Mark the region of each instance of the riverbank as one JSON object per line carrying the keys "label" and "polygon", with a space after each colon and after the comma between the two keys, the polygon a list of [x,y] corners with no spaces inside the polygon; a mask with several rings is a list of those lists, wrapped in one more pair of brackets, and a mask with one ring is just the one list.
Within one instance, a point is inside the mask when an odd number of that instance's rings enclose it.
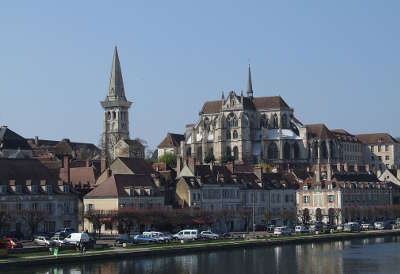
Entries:
{"label": "riverbank", "polygon": [[298,235],[287,237],[282,237],[276,238],[272,237],[265,239],[232,239],[220,240],[209,242],[197,242],[162,244],[154,245],[131,246],[126,248],[120,247],[89,251],[85,255],[72,251],[61,252],[58,257],[52,256],[45,252],[14,254],[10,257],[5,259],[0,259],[0,268],[22,267],[44,265],[69,264],[82,262],[126,258],[135,258],[153,256],[176,255],[207,251],[214,251],[228,249],[287,245],[294,244],[315,243],[331,241],[338,241],[362,238],[370,238],[388,236],[400,236],[400,230],[391,230],[389,231],[373,231],[357,233],[342,233],[314,235]]}

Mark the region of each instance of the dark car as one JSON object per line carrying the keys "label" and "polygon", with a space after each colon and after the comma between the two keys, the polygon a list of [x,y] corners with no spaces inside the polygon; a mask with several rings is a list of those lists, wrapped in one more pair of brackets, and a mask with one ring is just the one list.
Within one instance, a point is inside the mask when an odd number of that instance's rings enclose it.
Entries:
{"label": "dark car", "polygon": [[5,238],[5,239],[7,242],[8,249],[23,248],[23,247],[22,243],[17,240],[18,239],[12,238]]}
{"label": "dark car", "polygon": [[133,239],[127,234],[119,234],[116,239],[116,244],[132,243],[133,241]]}

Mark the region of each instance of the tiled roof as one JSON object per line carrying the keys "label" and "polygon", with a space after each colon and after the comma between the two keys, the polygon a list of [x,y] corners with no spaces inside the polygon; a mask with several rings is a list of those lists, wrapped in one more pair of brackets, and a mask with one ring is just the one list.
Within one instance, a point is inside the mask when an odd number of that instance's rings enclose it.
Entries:
{"label": "tiled roof", "polygon": [[399,143],[398,141],[389,134],[387,133],[373,133],[369,134],[359,134],[355,136],[362,142],[366,144],[390,144]]}
{"label": "tiled roof", "polygon": [[[289,108],[286,102],[279,96],[273,96],[269,97],[256,97],[252,100],[244,96],[244,105],[245,109],[267,110],[272,109],[285,109]],[[219,113],[222,109],[222,99],[217,101],[209,101],[205,102],[200,113],[207,114]]]}
{"label": "tiled roof", "polygon": [[149,174],[153,173],[153,171],[151,162],[148,161],[143,159],[129,158],[124,157],[120,157],[116,159],[118,159],[122,161],[134,174]]}
{"label": "tiled roof", "polygon": [[180,142],[185,140],[185,139],[184,135],[180,134],[168,133],[166,137],[164,139],[158,146],[158,148],[173,148],[178,147],[180,146]]}
{"label": "tiled roof", "polygon": [[99,185],[85,196],[85,198],[105,198],[109,197],[111,198],[124,197],[129,196],[124,189],[130,187],[152,187],[154,190],[156,187],[150,175],[132,175],[130,174],[126,175],[117,174],[119,175],[114,175],[108,178]]}
{"label": "tiled roof", "polygon": [[36,181],[45,180],[51,180],[56,183],[58,180],[57,176],[52,172],[43,164],[39,160],[33,159],[0,159],[0,182],[8,182],[8,180],[13,180],[22,181],[25,183],[26,180],[38,180]]}

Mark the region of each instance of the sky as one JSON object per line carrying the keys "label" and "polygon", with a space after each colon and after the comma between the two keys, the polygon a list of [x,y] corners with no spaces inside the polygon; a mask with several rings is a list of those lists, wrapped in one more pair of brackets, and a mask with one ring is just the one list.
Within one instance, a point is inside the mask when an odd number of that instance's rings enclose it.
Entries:
{"label": "sky", "polygon": [[305,124],[324,123],[330,128],[343,128],[354,134],[368,132],[388,132],[394,136],[400,136],[399,118],[400,86],[400,1],[227,1],[223,0],[213,1],[104,1],[2,1],[0,5],[0,125],[5,125],[23,136],[57,140],[68,138],[72,141],[99,143],[103,125],[103,111],[99,103],[106,97],[114,45],[118,46],[127,99],[133,102],[130,112],[130,124],[131,138],[146,139],[150,148],[156,147],[168,132],[183,133],[186,124],[195,123],[204,101],[221,99],[221,92],[247,90],[247,65],[251,64],[255,97],[279,95],[294,109],[296,117]]}

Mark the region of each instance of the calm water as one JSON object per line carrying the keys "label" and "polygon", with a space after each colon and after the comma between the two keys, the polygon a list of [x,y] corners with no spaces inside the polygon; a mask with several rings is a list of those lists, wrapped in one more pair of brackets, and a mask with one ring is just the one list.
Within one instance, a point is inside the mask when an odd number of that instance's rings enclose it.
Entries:
{"label": "calm water", "polygon": [[25,273],[34,274],[79,274],[83,273],[96,274],[139,274],[157,274],[161,273],[170,274],[226,274],[283,273],[311,273],[336,274],[347,273],[351,274],[362,273],[400,273],[400,237],[380,238],[316,244],[310,244],[265,248],[239,249],[228,251],[222,251],[179,256],[161,257],[154,257],[96,262],[66,266],[40,267],[29,269],[16,269],[10,270],[0,269],[1,274],[20,274]]}

